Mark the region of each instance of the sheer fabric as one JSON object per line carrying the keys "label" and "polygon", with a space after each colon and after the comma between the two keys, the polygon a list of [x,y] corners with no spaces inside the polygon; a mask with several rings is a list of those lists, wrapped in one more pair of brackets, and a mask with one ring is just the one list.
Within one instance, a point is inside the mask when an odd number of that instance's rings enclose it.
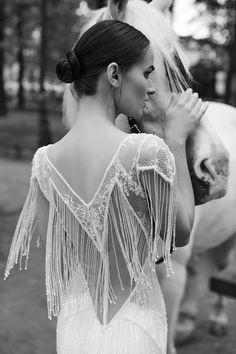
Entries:
{"label": "sheer fabric", "polygon": [[[163,140],[153,135],[145,134],[131,134],[123,140],[104,173],[103,178],[92,200],[88,204],[75,192],[48,158],[47,147],[40,148],[34,156],[29,192],[19,219],[11,247],[5,274],[7,278],[12,267],[25,256],[27,264],[32,236],[34,232],[38,213],[37,200],[38,193],[42,193],[49,202],[49,216],[46,247],[46,288],[49,318],[58,315],[57,338],[57,353],[62,354],[138,354],[165,353],[167,329],[165,307],[155,270],[155,261],[163,255],[168,275],[172,270],[170,256],[170,250],[174,243],[176,209],[175,196],[175,166],[173,157]],[[114,305],[121,299],[119,308],[114,312]]]}

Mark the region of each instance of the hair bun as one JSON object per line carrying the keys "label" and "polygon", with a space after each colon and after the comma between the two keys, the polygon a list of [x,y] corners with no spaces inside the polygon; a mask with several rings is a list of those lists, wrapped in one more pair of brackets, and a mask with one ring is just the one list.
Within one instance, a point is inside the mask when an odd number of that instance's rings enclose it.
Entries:
{"label": "hair bun", "polygon": [[56,72],[59,79],[60,80],[65,83],[71,83],[79,79],[79,78],[81,74],[81,67],[78,59],[74,51],[71,51],[67,53],[66,58],[63,59],[59,61],[56,67]]}

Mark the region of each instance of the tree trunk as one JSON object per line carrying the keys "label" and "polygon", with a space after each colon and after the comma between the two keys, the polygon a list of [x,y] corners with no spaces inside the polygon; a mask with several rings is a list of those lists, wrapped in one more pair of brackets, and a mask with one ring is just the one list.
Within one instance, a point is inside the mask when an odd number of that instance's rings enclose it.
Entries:
{"label": "tree trunk", "polygon": [[18,50],[17,59],[19,67],[18,78],[18,107],[19,109],[23,109],[25,105],[25,101],[23,84],[24,72],[25,62],[24,64],[23,45],[23,17],[22,19],[24,9],[22,6],[22,4],[18,4],[18,9],[17,13],[18,13],[17,34],[19,46]]}
{"label": "tree trunk", "polygon": [[229,46],[228,49],[230,61],[229,66],[227,77],[226,86],[226,103],[230,104],[231,105],[236,106],[236,2],[232,0],[232,4],[230,1],[231,8],[231,12],[230,10],[232,24],[231,31],[231,38],[232,38]]}
{"label": "tree trunk", "polygon": [[236,60],[236,56],[234,52],[236,51],[236,43],[234,44],[232,43],[231,45],[232,47],[229,52],[230,58],[230,63],[227,76],[226,87],[226,103],[231,105],[236,106],[236,96],[235,98],[236,92],[236,66],[235,64]]}
{"label": "tree trunk", "polygon": [[4,35],[5,15],[5,0],[0,0],[0,117],[5,117],[6,115],[6,96],[4,86],[4,39]]}
{"label": "tree trunk", "polygon": [[38,146],[42,146],[50,144],[52,141],[51,133],[49,125],[48,115],[46,102],[45,79],[46,75],[47,57],[47,0],[41,0],[41,42],[40,65],[40,98],[39,105],[40,103],[39,110],[40,114],[39,119],[39,135]]}

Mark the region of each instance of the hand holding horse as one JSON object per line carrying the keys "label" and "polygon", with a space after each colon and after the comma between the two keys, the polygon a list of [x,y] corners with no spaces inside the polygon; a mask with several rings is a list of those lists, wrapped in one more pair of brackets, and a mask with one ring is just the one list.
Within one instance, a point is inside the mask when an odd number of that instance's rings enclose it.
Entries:
{"label": "hand holding horse", "polygon": [[167,142],[178,142],[182,144],[185,144],[187,137],[193,132],[208,108],[208,103],[203,101],[199,98],[197,93],[193,93],[192,89],[188,89],[180,94],[172,93],[170,103],[165,114],[165,117],[163,121],[163,128],[165,136]]}

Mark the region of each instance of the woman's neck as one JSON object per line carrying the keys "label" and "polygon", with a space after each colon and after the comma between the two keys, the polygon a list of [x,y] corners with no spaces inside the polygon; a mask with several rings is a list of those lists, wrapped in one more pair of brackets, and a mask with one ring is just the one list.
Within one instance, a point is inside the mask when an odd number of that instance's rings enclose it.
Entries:
{"label": "woman's neck", "polygon": [[114,102],[112,96],[108,96],[104,97],[97,94],[92,96],[83,96],[79,101],[76,121],[74,127],[80,128],[84,127],[84,128],[92,126],[98,127],[111,125],[115,126],[115,121],[116,115],[115,111]]}

